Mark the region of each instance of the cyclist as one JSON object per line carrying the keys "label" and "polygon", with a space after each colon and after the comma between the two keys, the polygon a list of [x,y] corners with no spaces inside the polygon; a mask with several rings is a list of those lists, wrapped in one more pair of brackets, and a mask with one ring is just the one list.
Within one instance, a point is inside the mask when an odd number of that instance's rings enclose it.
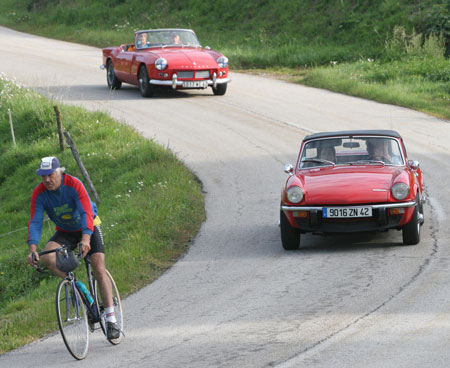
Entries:
{"label": "cyclist", "polygon": [[[53,249],[63,245],[69,246],[73,249],[81,242],[82,258],[89,254],[91,261],[95,278],[97,279],[101,295],[105,305],[107,337],[109,340],[118,338],[121,332],[114,313],[112,294],[112,288],[106,273],[103,237],[100,227],[100,220],[97,215],[97,208],[95,203],[91,201],[85,187],[79,179],[64,173],[65,168],[60,166],[59,160],[55,157],[44,157],[36,174],[40,176],[42,181],[33,191],[31,199],[31,213],[28,225],[28,236],[27,241],[29,248],[29,254],[27,258],[27,263],[33,266],[33,255],[39,261],[37,249],[41,236],[44,210],[56,226],[56,231],[46,245],[45,250]],[[54,252],[41,257],[43,264],[56,275],[63,278],[67,275],[56,268],[56,256]]]}

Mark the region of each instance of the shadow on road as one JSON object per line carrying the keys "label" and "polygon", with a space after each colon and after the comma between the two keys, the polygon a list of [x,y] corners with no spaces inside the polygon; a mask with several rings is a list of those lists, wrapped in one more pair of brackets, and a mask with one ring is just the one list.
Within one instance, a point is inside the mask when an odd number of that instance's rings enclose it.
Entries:
{"label": "shadow on road", "polygon": [[120,90],[110,90],[106,85],[96,85],[91,84],[87,85],[47,86],[38,86],[34,88],[40,93],[55,99],[69,101],[116,100],[125,100],[148,101],[164,99],[169,99],[192,98],[198,96],[206,96],[215,97],[209,89],[204,90],[180,91],[175,91],[170,88],[157,88],[153,97],[149,98],[145,98],[141,96],[139,90],[136,86],[128,85],[123,85]]}

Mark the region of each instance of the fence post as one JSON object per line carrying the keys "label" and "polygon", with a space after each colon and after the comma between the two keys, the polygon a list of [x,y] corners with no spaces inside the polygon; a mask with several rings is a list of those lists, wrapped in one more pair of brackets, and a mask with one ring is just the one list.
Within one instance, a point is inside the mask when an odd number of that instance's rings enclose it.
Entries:
{"label": "fence post", "polygon": [[69,132],[65,131],[64,134],[69,145],[72,151],[74,157],[80,169],[88,187],[96,203],[98,204],[100,203],[100,199],[90,178],[88,173],[83,164],[80,156],[76,148],[74,141],[73,141]]}
{"label": "fence post", "polygon": [[12,114],[10,109],[8,108],[9,119],[11,131],[12,138],[13,142],[13,146],[16,147],[16,143],[15,138],[13,125],[12,118]]}
{"label": "fence post", "polygon": [[60,112],[57,105],[55,105],[54,108],[56,118],[57,122],[58,131],[60,147],[60,151],[63,152],[64,150],[64,138],[63,133],[61,120],[60,116]]}

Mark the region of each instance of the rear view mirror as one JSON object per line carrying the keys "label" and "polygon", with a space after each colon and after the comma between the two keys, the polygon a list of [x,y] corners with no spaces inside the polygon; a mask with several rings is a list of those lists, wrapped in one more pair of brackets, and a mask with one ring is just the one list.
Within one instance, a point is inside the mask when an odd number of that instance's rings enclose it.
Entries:
{"label": "rear view mirror", "polygon": [[408,163],[409,167],[414,170],[416,170],[420,167],[420,163],[417,161],[413,160],[409,160]]}
{"label": "rear view mirror", "polygon": [[292,164],[286,164],[284,168],[284,172],[288,174],[292,174],[293,172],[293,168]]}
{"label": "rear view mirror", "polygon": [[355,148],[359,148],[360,146],[359,142],[344,142],[343,145],[344,148],[351,148],[349,149]]}

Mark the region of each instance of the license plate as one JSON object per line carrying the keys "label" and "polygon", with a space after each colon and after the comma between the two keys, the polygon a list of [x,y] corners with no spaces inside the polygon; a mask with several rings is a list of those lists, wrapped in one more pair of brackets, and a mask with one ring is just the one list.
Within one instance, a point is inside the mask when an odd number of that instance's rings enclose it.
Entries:
{"label": "license plate", "polygon": [[372,207],[324,207],[322,210],[322,218],[351,218],[368,217],[372,217]]}
{"label": "license plate", "polygon": [[207,82],[205,81],[183,81],[183,88],[206,88],[207,86]]}

